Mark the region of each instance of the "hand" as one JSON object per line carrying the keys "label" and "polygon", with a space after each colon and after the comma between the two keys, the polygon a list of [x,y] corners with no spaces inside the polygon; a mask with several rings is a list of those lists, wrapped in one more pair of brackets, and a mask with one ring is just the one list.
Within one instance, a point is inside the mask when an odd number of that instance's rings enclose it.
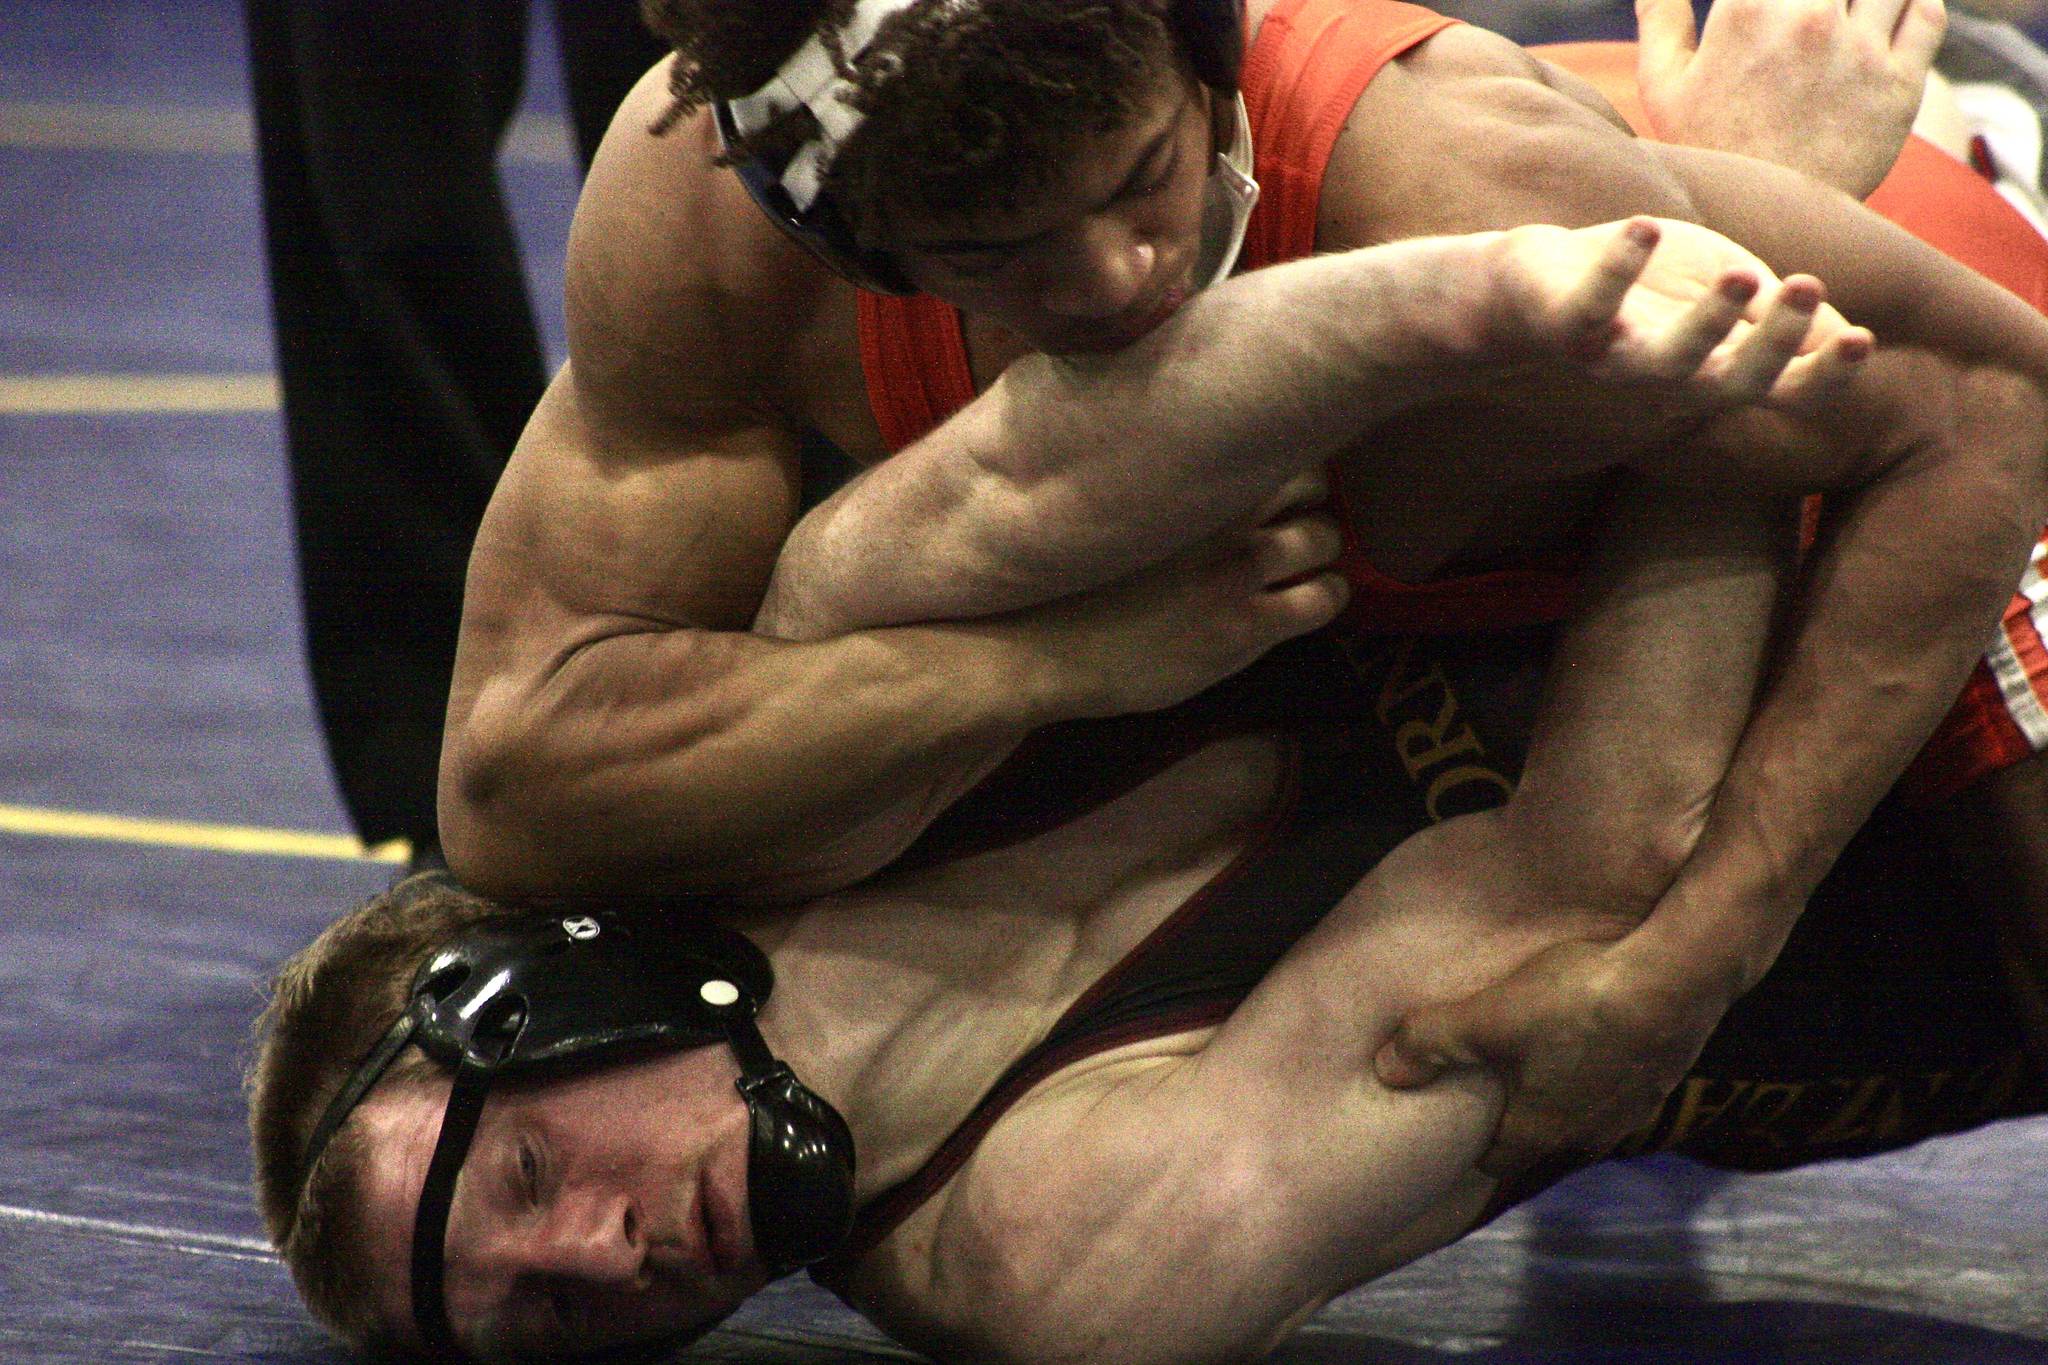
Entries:
{"label": "hand", "polygon": [[1947,21],[1942,0],[1716,0],[1697,39],[1691,0],[1636,0],[1639,29],[1638,80],[1642,102],[1658,139],[1738,153],[1790,167],[1859,198],[1868,195],[1891,169],[1911,127]]}
{"label": "hand", "polygon": [[1421,1087],[1452,1068],[1483,1066],[1499,1072],[1510,1088],[1507,1106],[1493,1144],[1480,1160],[1481,1171],[1499,1178],[1514,1175],[1553,1153],[1600,1154],[1654,1118],[1664,1099],[1680,1083],[1730,1002],[1726,995],[1685,985],[1672,974],[1637,969],[1620,940],[1601,942],[1576,939],[1560,942],[1533,955],[1506,978],[1461,1001],[1421,1009],[1404,1021],[1375,1057],[1381,1082],[1395,1089]]}
{"label": "hand", "polygon": [[1754,402],[1791,410],[1817,409],[1838,394],[1874,350],[1874,338],[1825,304],[1823,286],[1809,275],[1779,280],[1761,260],[1718,232],[1692,223],[1641,217],[1622,223],[1575,230],[1532,225],[1501,234],[1496,243],[1495,343],[1503,352],[1545,360],[1569,359],[1597,378],[1652,391],[1670,415],[1701,417]]}
{"label": "hand", "polygon": [[1017,620],[1036,636],[1067,699],[1059,711],[1076,716],[1105,716],[1160,709],[1186,699],[1242,669],[1279,643],[1330,623],[1349,600],[1343,577],[1326,568],[1341,552],[1341,532],[1328,516],[1303,510],[1326,497],[1319,474],[1291,481],[1268,505],[1259,524],[1220,533],[1119,583],[1022,612]]}

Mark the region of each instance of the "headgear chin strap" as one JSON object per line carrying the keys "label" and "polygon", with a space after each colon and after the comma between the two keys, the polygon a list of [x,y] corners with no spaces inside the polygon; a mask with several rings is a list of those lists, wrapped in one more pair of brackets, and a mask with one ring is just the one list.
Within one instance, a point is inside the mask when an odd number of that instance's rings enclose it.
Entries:
{"label": "headgear chin strap", "polygon": [[455,1071],[453,1087],[420,1196],[411,1251],[412,1315],[425,1344],[438,1358],[462,1358],[445,1310],[445,1236],[455,1188],[491,1086],[498,1080],[586,1069],[630,1054],[727,1042],[742,1069],[737,1085],[750,1113],[749,1216],[758,1257],[777,1276],[823,1259],[843,1244],[853,1218],[854,1143],[844,1120],[768,1051],[753,1018],[774,987],[771,967],[759,948],[737,933],[708,923],[677,924],[674,916],[643,911],[600,913],[479,926],[432,955],[413,978],[411,1003],[326,1109],[308,1148],[304,1169],[310,1173],[333,1134],[410,1042]]}
{"label": "headgear chin strap", "polygon": [[[881,293],[908,294],[916,291],[885,253],[864,248],[824,187],[832,162],[865,119],[848,98],[853,89],[815,33],[757,90],[746,97],[713,103],[714,120],[724,149],[730,154],[743,138],[759,133],[800,108],[810,110],[818,130],[782,163],[755,155],[734,161],[734,168],[752,198],[782,230],[851,282]],[[1258,191],[1252,176],[1249,129],[1237,91],[1244,50],[1244,0],[1173,0],[1169,18],[1199,80],[1217,92],[1235,99],[1243,132],[1241,157],[1222,151],[1211,185],[1211,199],[1217,199],[1216,179],[1227,180],[1219,201],[1238,214],[1233,238],[1225,226],[1228,261],[1233,262]],[[839,34],[839,46],[849,64],[872,44],[885,22],[921,0],[858,0],[853,14]],[[1204,258],[1208,258],[1210,217],[1205,203]],[[1213,278],[1228,274],[1228,262]]]}

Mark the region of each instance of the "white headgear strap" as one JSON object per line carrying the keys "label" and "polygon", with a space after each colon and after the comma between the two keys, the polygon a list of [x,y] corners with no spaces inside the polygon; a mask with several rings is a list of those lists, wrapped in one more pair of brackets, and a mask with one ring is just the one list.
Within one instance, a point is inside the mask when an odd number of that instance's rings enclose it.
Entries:
{"label": "white headgear strap", "polygon": [[[865,119],[849,100],[854,85],[843,77],[819,34],[814,33],[757,92],[729,103],[734,122],[741,135],[756,135],[798,108],[807,108],[817,120],[820,135],[802,146],[779,177],[799,212],[808,211],[819,195],[832,160]],[[840,36],[840,45],[849,65],[872,44],[883,23],[920,0],[860,0]]]}

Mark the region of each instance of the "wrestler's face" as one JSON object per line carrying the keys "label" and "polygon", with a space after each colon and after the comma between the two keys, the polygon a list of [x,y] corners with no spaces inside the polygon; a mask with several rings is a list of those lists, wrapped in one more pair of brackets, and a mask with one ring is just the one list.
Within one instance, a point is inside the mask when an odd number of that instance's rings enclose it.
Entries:
{"label": "wrestler's face", "polygon": [[1200,251],[1203,193],[1214,155],[1213,96],[1193,79],[1174,73],[1162,77],[1151,97],[1125,128],[1082,139],[1059,184],[1012,211],[945,216],[892,213],[889,219],[894,258],[913,284],[974,316],[1012,331],[1039,351],[1057,354],[1105,352],[1127,345],[1163,322],[1192,292],[1191,275]]}
{"label": "wrestler's face", "polygon": [[[725,1316],[768,1279],[753,1250],[746,1198],[748,1114],[733,1084],[739,1070],[725,1047],[700,1047],[559,1079],[492,1090],[458,1183],[446,1236],[446,1294],[451,1325],[463,1346],[478,1360],[523,1359],[686,1335]],[[439,1082],[375,1092],[357,1111],[372,1133],[363,1210],[379,1318],[413,1341],[409,1265],[413,1219],[450,1086]]]}

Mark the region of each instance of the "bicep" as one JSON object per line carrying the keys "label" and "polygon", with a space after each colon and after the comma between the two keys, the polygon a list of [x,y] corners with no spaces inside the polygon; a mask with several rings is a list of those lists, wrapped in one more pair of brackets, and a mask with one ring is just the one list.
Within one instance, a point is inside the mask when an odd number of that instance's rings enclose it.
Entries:
{"label": "bicep", "polygon": [[1412,1183],[1397,1154],[1431,1152],[1441,1134],[1323,1104],[1280,1069],[1231,1080],[1196,1053],[1087,1073],[1029,1096],[998,1124],[946,1192],[928,1227],[930,1271],[875,1299],[892,1331],[943,1356],[992,1360],[1045,1359],[1167,1365],[1260,1358],[1334,1294],[1437,1247],[1468,1226],[1486,1196],[1477,1183],[1409,1218],[1375,1197],[1378,1187]]}
{"label": "bicep", "polygon": [[796,509],[800,489],[795,439],[767,422],[709,413],[622,417],[614,404],[580,386],[571,367],[560,374],[537,410],[505,474],[479,539],[472,575],[502,581],[471,584],[568,622],[641,624],[728,630],[745,629]]}

